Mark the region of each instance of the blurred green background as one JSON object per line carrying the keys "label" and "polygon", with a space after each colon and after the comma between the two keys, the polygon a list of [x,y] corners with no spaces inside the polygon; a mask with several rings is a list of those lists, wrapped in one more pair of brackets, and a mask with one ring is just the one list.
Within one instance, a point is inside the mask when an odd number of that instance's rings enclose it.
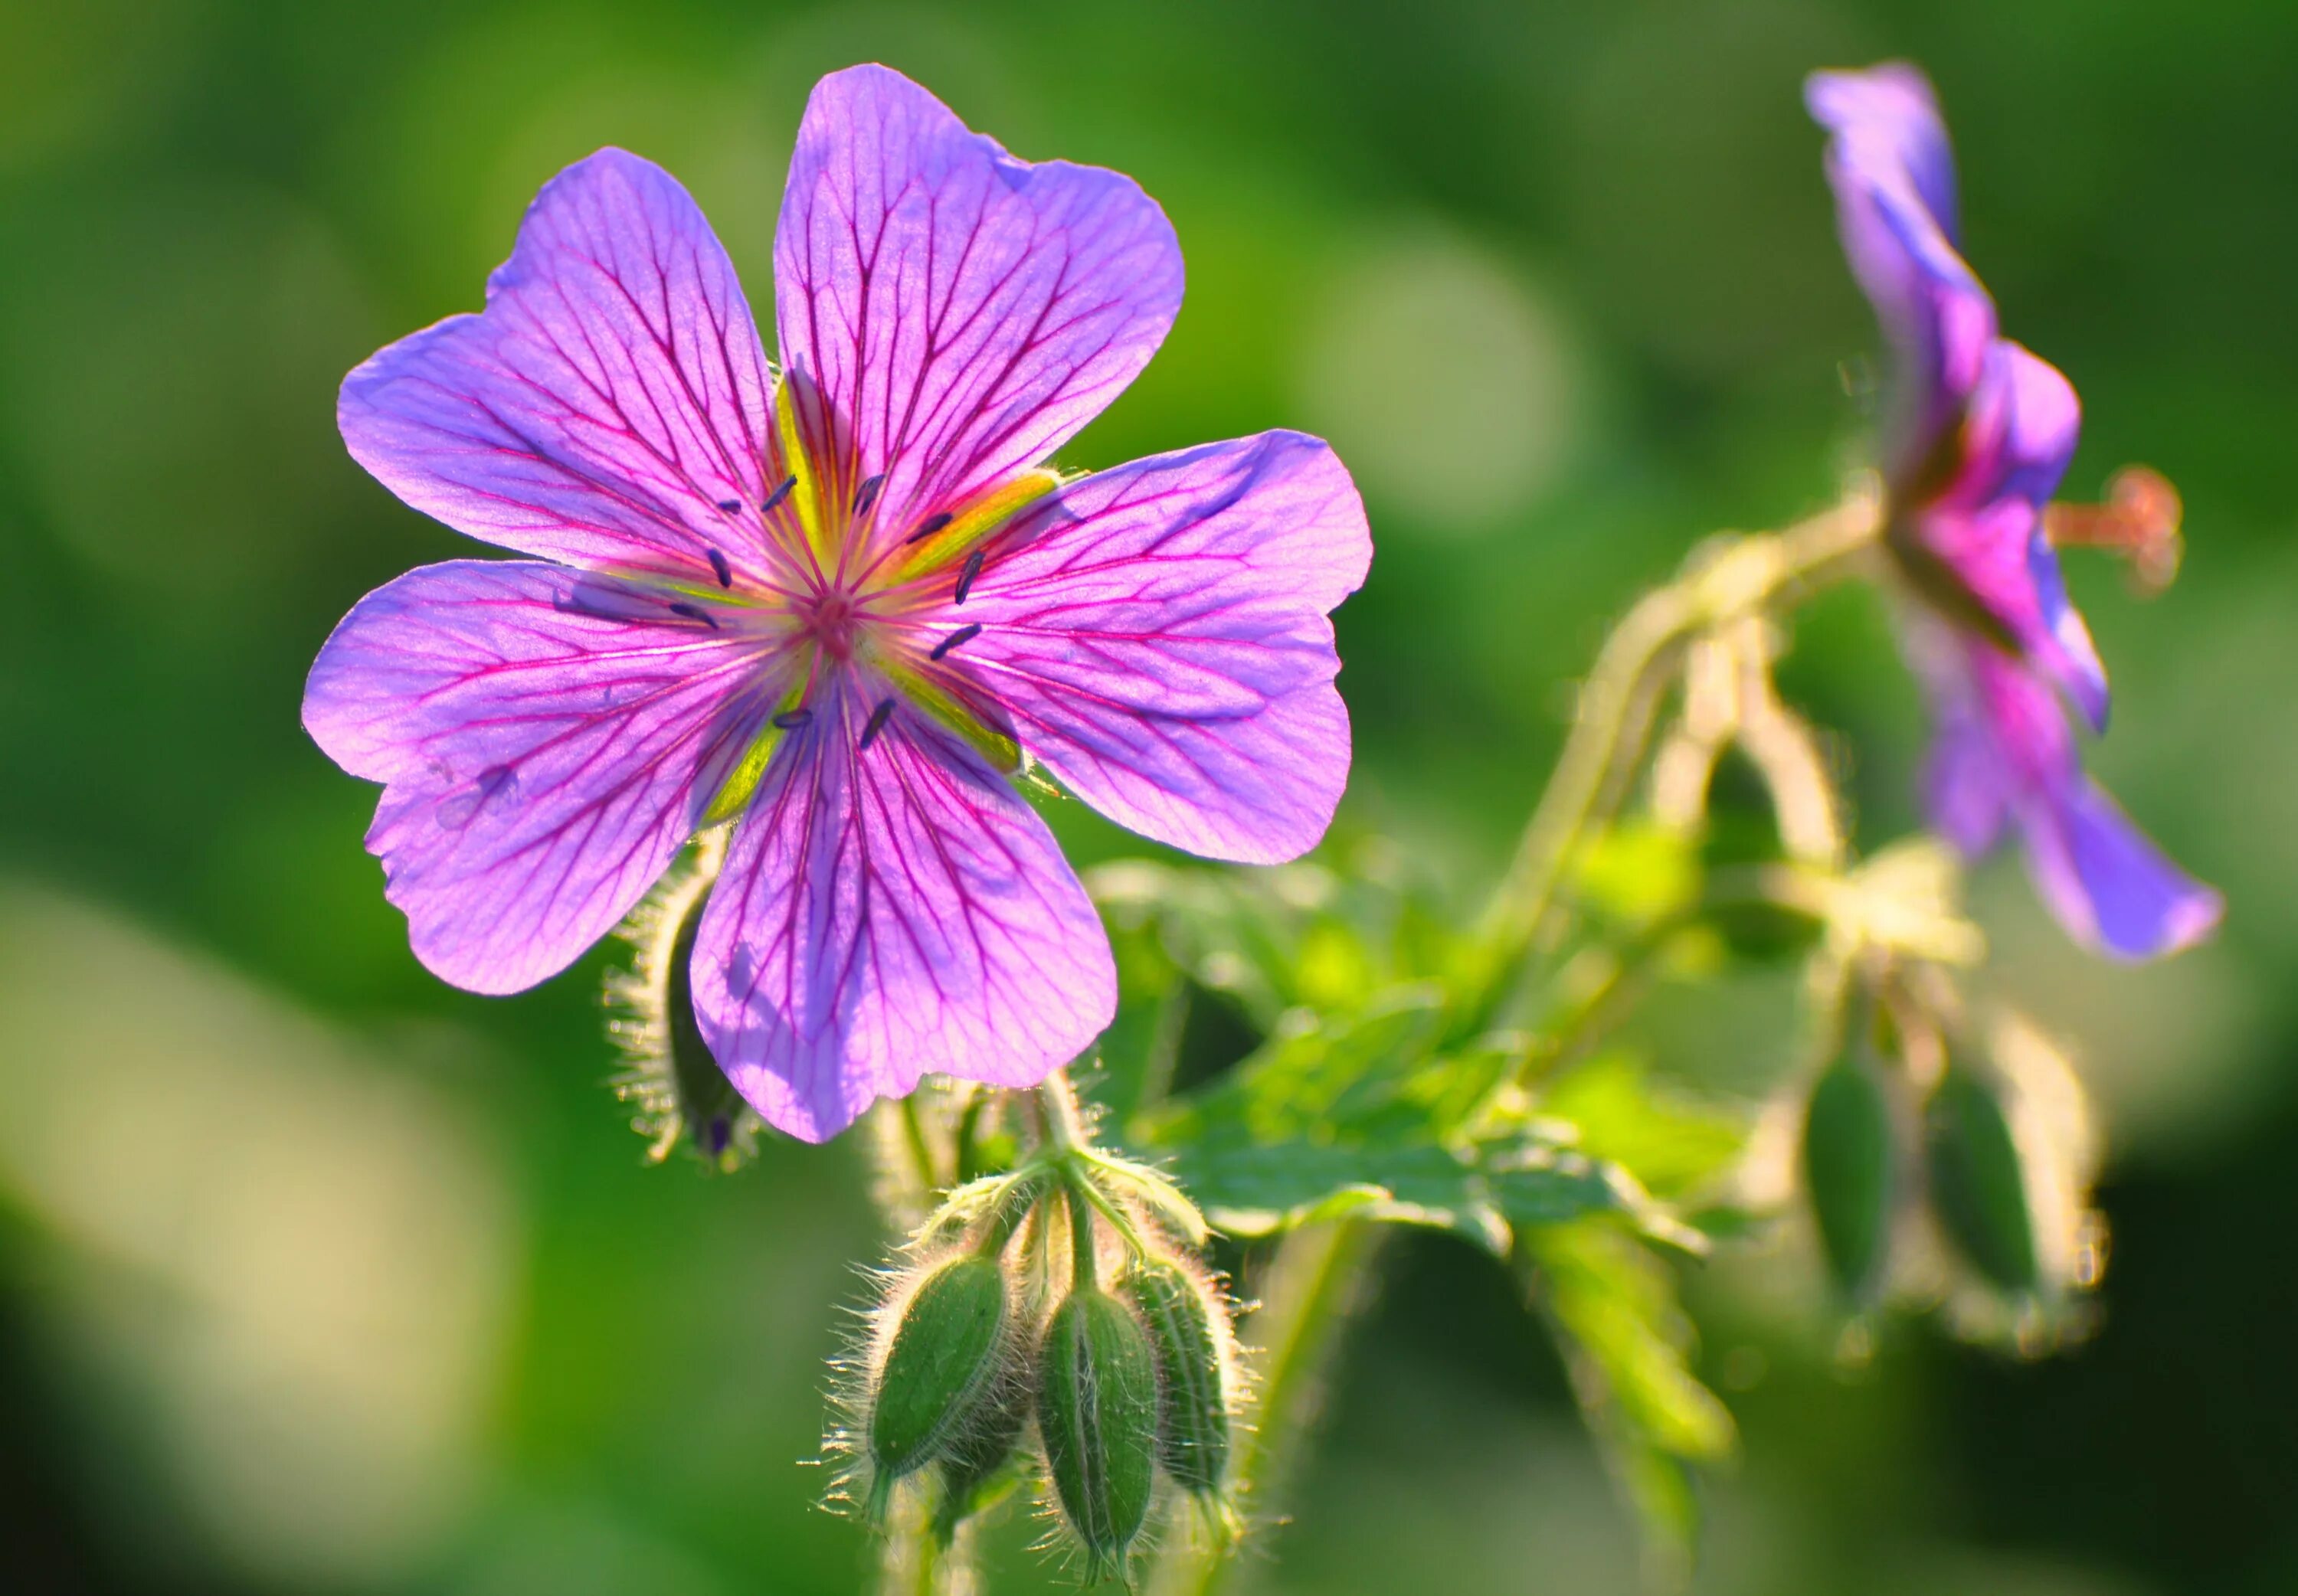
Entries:
{"label": "blurred green background", "polygon": [[[1366,492],[1380,555],[1339,624],[1360,745],[1349,824],[1388,831],[1465,902],[1500,858],[1553,752],[1572,678],[1619,607],[1708,529],[1775,525],[1823,503],[1856,455],[1872,327],[1841,267],[1798,80],[1809,68],[1911,55],[1936,76],[1963,155],[1970,248],[2014,333],[2070,372],[2090,414],[2071,492],[2145,459],[2184,490],[2191,553],[2171,596],[2142,607],[2103,564],[2073,572],[2119,684],[2118,724],[2095,761],[2131,808],[2231,903],[2219,943],[2162,968],[2108,970],[2071,954],[2007,864],[1980,878],[1997,981],[2073,1038],[2111,1121],[2113,1255],[2098,1339],[2070,1358],[2017,1365],[1902,1323],[1864,1369],[1841,1369],[1789,1265],[1715,1267],[1694,1283],[1709,1374],[1743,1423],[1745,1462],[1712,1488],[1703,1592],[2080,1595],[2298,1590],[2298,1274],[2288,1259],[2298,1149],[2298,520],[2289,482],[2298,454],[2298,8],[2130,0],[1526,4],[590,4],[4,1],[0,36],[0,1587],[24,1592],[799,1592],[856,1588],[862,1537],[814,1507],[823,1370],[876,1245],[860,1145],[774,1146],[738,1178],[649,1168],[604,1087],[599,956],[534,994],[501,1002],[452,992],[418,969],[360,841],[375,795],[322,758],[297,725],[302,674],[335,619],[371,585],[466,547],[367,479],[335,436],[335,385],[379,343],[477,302],[536,186],[604,142],[661,160],[695,191],[764,307],[782,165],[810,82],[864,58],[897,65],[1019,152],[1120,167],[1167,205],[1189,258],[1189,302],[1161,359],[1064,459],[1086,466],[1280,424],[1331,435]],[[1538,1332],[1486,1265],[1435,1238],[1396,1249],[1265,1577],[1276,1591],[1633,1591],[1636,1550]],[[1848,593],[1808,614],[1789,681],[1843,744],[1869,845],[1904,831],[1921,724],[1872,596]],[[1776,1004],[1752,991],[1664,1062],[1694,1084],[1754,1091],[1785,1061]],[[1070,805],[1056,822],[1082,859],[1130,846]],[[998,1556],[1033,1589],[1019,1526]]]}

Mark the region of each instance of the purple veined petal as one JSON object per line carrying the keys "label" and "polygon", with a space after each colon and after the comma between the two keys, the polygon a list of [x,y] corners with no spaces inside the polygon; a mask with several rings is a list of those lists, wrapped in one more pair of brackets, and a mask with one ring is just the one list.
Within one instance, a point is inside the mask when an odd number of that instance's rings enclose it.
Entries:
{"label": "purple veined petal", "polygon": [[1937,452],[1950,442],[1965,400],[1979,382],[1997,327],[1993,303],[1955,244],[1952,161],[1927,87],[1912,69],[1887,67],[1864,74],[1817,74],[1806,87],[1812,114],[1832,132],[1824,166],[1837,200],[1839,227],[1847,258],[1897,358],[1888,416],[1891,476],[1901,488],[1931,475]]}
{"label": "purple veined petal", "polygon": [[2007,628],[2027,656],[2061,686],[2095,729],[2104,729],[2110,702],[2104,671],[2084,623],[2067,596],[2055,553],[2043,533],[2044,509],[2065,473],[2079,434],[2080,408],[2071,385],[2057,369],[2013,343],[1998,340],[1991,348],[1982,380],[1969,400],[1954,472],[1907,519],[1915,535],[1960,583]]}
{"label": "purple veined petal", "polygon": [[2097,782],[2077,772],[2035,794],[2020,808],[2020,823],[2031,872],[2045,900],[2071,934],[2088,947],[2117,958],[2137,961],[2173,954],[2207,937],[2222,917],[2221,895],[2186,874],[2141,832]]}
{"label": "purple veined petal", "polygon": [[1814,120],[1847,144],[1858,146],[1855,162],[1878,172],[1903,176],[1948,243],[1958,244],[1960,231],[1955,176],[1951,146],[1932,87],[1923,73],[1911,63],[1893,62],[1862,70],[1820,70],[1808,76],[1805,101]]}
{"label": "purple veined petal", "polygon": [[775,253],[777,326],[784,368],[800,380],[800,424],[811,457],[834,459],[847,490],[883,474],[875,518],[880,539],[898,538],[916,517],[967,498],[1042,460],[1100,412],[1147,363],[1172,323],[1183,295],[1183,262],[1170,222],[1128,177],[1061,161],[1030,165],[968,128],[926,90],[880,65],[832,73],[815,87],[801,127],[779,220]]}
{"label": "purple veined petal", "polygon": [[1139,461],[1068,484],[1018,521],[1009,548],[994,549],[966,603],[946,618],[982,627],[959,657],[1012,719],[1020,741],[1093,807],[1146,836],[1208,856],[1263,864],[1297,857],[1323,836],[1346,781],[1351,753],[1349,718],[1333,683],[1339,665],[1327,612],[1362,583],[1372,553],[1362,504],[1344,468],[1320,439],[1275,432]]}
{"label": "purple veined petal", "polygon": [[321,748],[349,773],[386,784],[367,845],[384,862],[389,899],[408,914],[414,952],[450,983],[485,994],[518,991],[562,970],[626,914],[671,860],[744,749],[765,710],[756,647],[682,617],[638,618],[639,600],[618,605],[589,590],[613,579],[528,561],[459,561],[418,568],[364,598],[329,637],[309,676],[302,720]]}
{"label": "purple veined petal", "polygon": [[1922,772],[1923,808],[1931,826],[1968,859],[1976,859],[1988,853],[2000,839],[2010,817],[2013,788],[1992,732],[1968,699],[1945,700],[1934,707],[1938,722]]}
{"label": "purple veined petal", "polygon": [[756,507],[767,483],[772,377],[754,321],[727,255],[686,191],[657,166],[620,150],[606,149],[564,170],[543,187],[523,222],[512,256],[490,277],[485,311],[452,317],[385,348],[349,374],[339,398],[339,427],[353,457],[407,503],[470,535],[530,554],[584,565],[708,572],[711,548],[755,575],[772,569]]}
{"label": "purple veined petal", "polygon": [[2023,785],[2039,764],[2055,767],[2073,761],[2076,753],[2056,704],[2029,674],[1980,640],[1969,637],[1925,609],[1912,608],[1900,617],[1899,633],[1909,667],[1926,690],[1935,724],[1932,744],[1924,762],[1921,782],[1923,810],[1930,825],[1971,861],[1985,856],[2001,839]]}
{"label": "purple veined petal", "polygon": [[826,1140],[881,1096],[905,1095],[930,1072],[1016,1087],[1032,1085],[1087,1046],[1115,1014],[1116,989],[1112,955],[1096,913],[1041,819],[971,750],[908,705],[897,703],[864,748],[862,737],[891,690],[846,677],[818,697],[813,721],[790,734],[738,827],[698,930],[690,974],[698,1021],[732,1082],[770,1123],[805,1140]]}
{"label": "purple veined petal", "polygon": [[2047,906],[2079,943],[2118,957],[2138,960],[2172,952],[2203,937],[2217,924],[2221,906],[2218,893],[2186,876],[2139,832],[2097,784],[2086,776],[2059,698],[2041,674],[1980,641],[1955,639],[1937,623],[1919,618],[1908,633],[1909,655],[1931,692],[1940,727],[1926,773],[1926,806],[1933,823],[1970,857],[1991,848],[2008,821],[2017,825],[2032,877]]}

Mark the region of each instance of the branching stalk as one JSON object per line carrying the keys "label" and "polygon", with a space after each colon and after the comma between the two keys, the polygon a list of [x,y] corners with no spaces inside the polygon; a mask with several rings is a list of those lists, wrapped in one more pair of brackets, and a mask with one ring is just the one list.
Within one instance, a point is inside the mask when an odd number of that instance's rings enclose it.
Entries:
{"label": "branching stalk", "polygon": [[1881,503],[1875,492],[1863,488],[1831,509],[1779,533],[1749,537],[1696,558],[1683,577],[1640,599],[1604,643],[1581,692],[1575,721],[1554,773],[1529,823],[1513,861],[1480,920],[1476,941],[1480,952],[1464,1012],[1472,1026],[1486,1023],[1507,1003],[1541,941],[1542,930],[1573,854],[1625,790],[1621,773],[1640,757],[1649,727],[1652,684],[1685,641],[1699,631],[1795,600],[1845,575],[1864,555],[1881,530]]}

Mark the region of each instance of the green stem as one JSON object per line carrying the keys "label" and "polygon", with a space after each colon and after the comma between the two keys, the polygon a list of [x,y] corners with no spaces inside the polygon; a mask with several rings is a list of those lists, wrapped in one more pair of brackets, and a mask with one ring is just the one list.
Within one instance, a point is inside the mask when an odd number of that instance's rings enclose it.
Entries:
{"label": "green stem", "polygon": [[1066,1188],[1072,1246],[1072,1288],[1079,1292],[1091,1292],[1098,1287],[1098,1263],[1092,1207],[1084,1191],[1073,1182]]}
{"label": "green stem", "polygon": [[918,1104],[918,1094],[913,1092],[900,1099],[899,1114],[904,1140],[913,1162],[916,1178],[927,1200],[947,1186],[932,1150]]}
{"label": "green stem", "polygon": [[[1279,1244],[1262,1292],[1262,1305],[1251,1322],[1255,1344],[1251,1355],[1256,1408],[1254,1425],[1239,1435],[1232,1477],[1235,1493],[1264,1519],[1288,1486],[1299,1451],[1320,1413],[1325,1376],[1362,1298],[1385,1233],[1381,1225],[1345,1220],[1293,1231]],[[1152,1596],[1214,1596],[1246,1576],[1244,1563],[1219,1546],[1177,1542],[1157,1567],[1150,1585]]]}

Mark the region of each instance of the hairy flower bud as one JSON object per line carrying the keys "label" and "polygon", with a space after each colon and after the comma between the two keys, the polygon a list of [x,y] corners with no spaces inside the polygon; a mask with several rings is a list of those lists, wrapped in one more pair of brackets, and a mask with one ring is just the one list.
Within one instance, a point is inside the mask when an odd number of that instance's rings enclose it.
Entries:
{"label": "hairy flower bud", "polygon": [[953,1436],[938,1460],[943,1492],[932,1521],[932,1533],[944,1546],[953,1543],[963,1521],[1002,1497],[1012,1480],[1006,1467],[1016,1454],[1032,1409],[1029,1382],[1018,1369],[1008,1369],[992,1385]]}
{"label": "hairy flower bud", "polygon": [[1158,1460],[1166,1475],[1199,1499],[1218,1498],[1222,1489],[1229,1454],[1232,1424],[1233,1357],[1228,1312],[1209,1283],[1174,1261],[1154,1258],[1139,1264],[1120,1282],[1118,1289],[1148,1333],[1159,1378]]}
{"label": "hairy flower bud", "polygon": [[927,1276],[904,1304],[879,1371],[870,1406],[867,1445],[872,1474],[868,1509],[872,1518],[881,1520],[895,1483],[944,1454],[996,1381],[1006,1351],[1010,1292],[997,1258],[971,1253],[942,1264]]}
{"label": "hairy flower bud", "polygon": [[1894,1191],[1892,1130],[1889,1101],[1872,1070],[1847,1058],[1822,1073],[1810,1096],[1804,1128],[1801,1164],[1829,1272],[1845,1296],[1856,1303],[1868,1301],[1881,1284],[1890,1226]]}
{"label": "hairy flower bud", "polygon": [[682,1141],[705,1162],[729,1169],[747,1154],[757,1130],[756,1118],[718,1065],[695,1020],[689,970],[702,911],[723,856],[723,833],[708,832],[698,841],[681,865],[670,871],[627,919],[618,933],[637,950],[632,969],[608,972],[607,996],[614,1015],[609,1029],[624,1054],[627,1067],[615,1083],[618,1096],[637,1106],[637,1127],[652,1139],[651,1158],[660,1161]]}
{"label": "hairy flower bud", "polygon": [[1037,1409],[1048,1468],[1062,1517],[1088,1556],[1088,1579],[1123,1571],[1131,1547],[1145,1522],[1153,1490],[1157,1451],[1159,1391],[1155,1356],[1148,1334],[1126,1304],[1095,1286],[1074,1291],[1054,1311],[1046,1328],[1040,1357]]}
{"label": "hairy flower bud", "polygon": [[2001,1099],[1988,1080],[1965,1066],[1951,1065],[1935,1088],[1926,1109],[1926,1137],[1932,1204],[1943,1228],[1962,1255],[1992,1285],[2013,1293],[2034,1289],[2039,1278],[2035,1235],[2019,1146]]}

